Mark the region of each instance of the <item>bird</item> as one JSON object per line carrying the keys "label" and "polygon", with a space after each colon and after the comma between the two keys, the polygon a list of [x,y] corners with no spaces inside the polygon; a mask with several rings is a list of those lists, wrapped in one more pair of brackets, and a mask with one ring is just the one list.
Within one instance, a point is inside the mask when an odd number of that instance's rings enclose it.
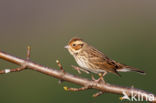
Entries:
{"label": "bird", "polygon": [[75,37],[71,39],[65,47],[74,58],[77,63],[80,67],[80,70],[97,74],[99,74],[100,78],[96,81],[98,82],[103,79],[104,76],[108,73],[112,73],[117,75],[118,76],[122,76],[118,73],[121,72],[128,72],[132,71],[137,72],[141,74],[145,74],[145,72],[139,69],[117,62],[116,61],[109,58],[103,53],[92,46],[90,45],[86,42],[80,38],[76,37]]}

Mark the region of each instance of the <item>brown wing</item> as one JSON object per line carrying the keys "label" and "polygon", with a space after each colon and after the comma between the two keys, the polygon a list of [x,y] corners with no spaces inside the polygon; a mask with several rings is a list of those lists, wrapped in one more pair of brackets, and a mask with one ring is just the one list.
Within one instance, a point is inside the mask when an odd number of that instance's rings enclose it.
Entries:
{"label": "brown wing", "polygon": [[91,62],[95,65],[96,69],[102,69],[108,72],[111,72],[120,76],[120,75],[116,70],[116,69],[121,68],[116,61],[110,59],[102,53],[93,47],[89,46],[87,50],[86,51],[89,57],[88,57],[90,62]]}

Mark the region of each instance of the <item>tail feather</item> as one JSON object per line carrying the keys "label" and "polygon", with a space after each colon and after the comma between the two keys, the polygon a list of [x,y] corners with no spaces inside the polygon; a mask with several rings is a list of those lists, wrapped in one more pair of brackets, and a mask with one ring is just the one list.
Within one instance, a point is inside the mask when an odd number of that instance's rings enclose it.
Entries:
{"label": "tail feather", "polygon": [[140,74],[144,75],[147,74],[143,71],[133,67],[127,66],[126,67],[119,69],[116,71],[123,72],[127,72],[132,71],[140,73]]}

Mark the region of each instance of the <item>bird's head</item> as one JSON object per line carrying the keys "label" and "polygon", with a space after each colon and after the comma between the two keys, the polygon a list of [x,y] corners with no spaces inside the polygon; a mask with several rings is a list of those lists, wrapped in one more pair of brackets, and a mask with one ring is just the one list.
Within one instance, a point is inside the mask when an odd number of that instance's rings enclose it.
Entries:
{"label": "bird's head", "polygon": [[87,43],[85,43],[82,39],[78,38],[73,38],[69,41],[68,45],[67,45],[64,47],[68,49],[68,50],[72,55],[77,54],[82,50]]}

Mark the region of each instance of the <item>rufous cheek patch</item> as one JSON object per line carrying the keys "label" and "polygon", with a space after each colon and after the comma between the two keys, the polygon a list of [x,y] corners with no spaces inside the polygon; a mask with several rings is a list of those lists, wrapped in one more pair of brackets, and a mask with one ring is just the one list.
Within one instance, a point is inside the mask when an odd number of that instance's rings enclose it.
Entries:
{"label": "rufous cheek patch", "polygon": [[80,45],[76,45],[78,46],[72,47],[76,50],[78,50],[82,48],[82,46]]}

